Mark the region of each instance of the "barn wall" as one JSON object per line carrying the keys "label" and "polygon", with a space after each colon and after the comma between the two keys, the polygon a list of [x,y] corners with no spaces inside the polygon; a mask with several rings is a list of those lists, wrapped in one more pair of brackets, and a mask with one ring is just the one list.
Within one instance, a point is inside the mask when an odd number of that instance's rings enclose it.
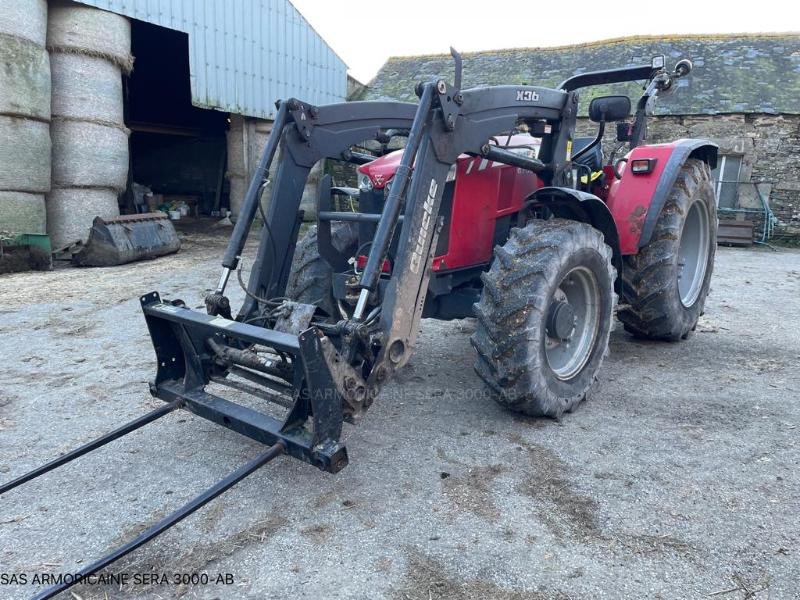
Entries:
{"label": "barn wall", "polygon": [[[742,155],[742,168],[739,181],[758,183],[762,194],[768,195],[771,209],[779,221],[776,227],[776,235],[782,237],[800,237],[800,151],[800,115],[735,114],[713,116],[697,115],[686,116],[666,115],[651,117],[648,122],[649,142],[660,143],[682,138],[705,138],[719,144],[721,154]],[[752,185],[741,186],[739,204],[743,208],[756,208],[758,204]],[[583,118],[579,122],[577,130],[580,135],[592,135],[598,126]],[[613,148],[613,126],[604,141],[604,148],[607,153]]]}

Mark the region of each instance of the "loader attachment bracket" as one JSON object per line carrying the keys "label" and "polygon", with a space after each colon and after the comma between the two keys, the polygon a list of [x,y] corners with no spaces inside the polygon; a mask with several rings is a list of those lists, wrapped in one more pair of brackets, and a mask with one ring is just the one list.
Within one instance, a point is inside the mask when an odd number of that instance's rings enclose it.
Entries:
{"label": "loader attachment bracket", "polygon": [[[281,442],[287,454],[311,464],[322,470],[335,473],[348,465],[346,447],[339,442],[343,420],[343,399],[337,386],[336,359],[342,360],[323,349],[331,342],[320,330],[312,327],[296,335],[190,310],[162,300],[156,291],[139,298],[158,359],[157,375],[150,385],[151,394],[167,402],[176,402],[194,414],[269,446]],[[210,383],[225,383],[232,373],[245,376],[248,381],[258,384],[229,384],[239,390],[252,390],[259,401],[291,408],[283,419],[218,396],[204,389]],[[272,359],[259,359],[255,349],[264,349]]]}

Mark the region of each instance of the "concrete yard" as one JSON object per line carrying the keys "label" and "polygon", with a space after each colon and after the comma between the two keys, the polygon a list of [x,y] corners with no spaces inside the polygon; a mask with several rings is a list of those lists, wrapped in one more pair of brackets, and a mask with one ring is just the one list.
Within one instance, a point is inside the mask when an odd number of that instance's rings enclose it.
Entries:
{"label": "concrete yard", "polygon": [[[358,428],[345,426],[350,466],[334,477],[286,457],[279,458],[153,542],[111,567],[109,573],[141,576],[127,585],[79,586],[63,598],[262,598],[526,599],[639,598],[790,599],[800,594],[800,250],[720,249],[706,313],[693,336],[679,344],[636,342],[618,327],[612,334],[611,353],[591,398],[561,421],[523,418],[504,411],[488,398],[472,368],[471,321],[426,322],[411,365],[384,391]],[[148,394],[147,381],[155,372],[154,357],[137,296],[154,289],[196,308],[219,274],[218,261],[227,231],[188,233],[180,255],[111,269],[68,270],[0,276],[0,481],[8,480],[161,404]],[[180,411],[0,498],[0,598],[28,598],[40,587],[31,582],[34,575],[72,573],[175,508],[259,452],[258,444]],[[173,574],[208,573],[208,584],[173,584]],[[144,573],[168,574],[170,583],[145,583]],[[26,585],[11,585],[13,574],[29,579]]]}

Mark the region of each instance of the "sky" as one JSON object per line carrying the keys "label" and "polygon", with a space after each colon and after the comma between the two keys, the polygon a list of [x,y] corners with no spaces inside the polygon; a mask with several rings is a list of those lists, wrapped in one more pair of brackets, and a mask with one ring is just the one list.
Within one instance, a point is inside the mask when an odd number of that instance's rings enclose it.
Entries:
{"label": "sky", "polygon": [[[667,2],[612,2],[576,0],[549,3],[541,0],[496,0],[448,2],[432,0],[290,0],[348,66],[351,75],[367,84],[389,56],[446,53],[451,45],[462,52],[519,47],[555,46],[635,35],[706,33],[743,33],[800,31],[800,4],[792,0],[777,0],[704,2],[699,0],[671,0]],[[657,11],[647,11],[648,6],[655,6]],[[621,11],[611,10],[613,6],[621,7]]]}

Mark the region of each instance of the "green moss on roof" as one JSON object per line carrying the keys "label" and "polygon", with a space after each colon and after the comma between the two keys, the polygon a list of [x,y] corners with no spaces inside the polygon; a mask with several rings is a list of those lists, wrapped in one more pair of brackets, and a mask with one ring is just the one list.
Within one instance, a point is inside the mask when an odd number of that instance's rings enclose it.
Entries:
{"label": "green moss on roof", "polygon": [[[632,37],[551,48],[523,48],[464,53],[464,88],[486,85],[527,84],[553,87],[568,77],[588,71],[647,64],[654,55],[665,54],[669,65],[684,57],[691,57],[695,67],[691,75],[683,80],[672,95],[660,98],[656,108],[659,114],[773,113],[800,114],[800,33],[750,34]],[[390,99],[416,101],[413,91],[416,82],[444,77],[452,80],[453,64],[449,54],[389,58],[359,99]],[[625,92],[634,99],[642,92],[640,83],[600,86],[583,90],[581,94],[583,112],[591,96]]]}

